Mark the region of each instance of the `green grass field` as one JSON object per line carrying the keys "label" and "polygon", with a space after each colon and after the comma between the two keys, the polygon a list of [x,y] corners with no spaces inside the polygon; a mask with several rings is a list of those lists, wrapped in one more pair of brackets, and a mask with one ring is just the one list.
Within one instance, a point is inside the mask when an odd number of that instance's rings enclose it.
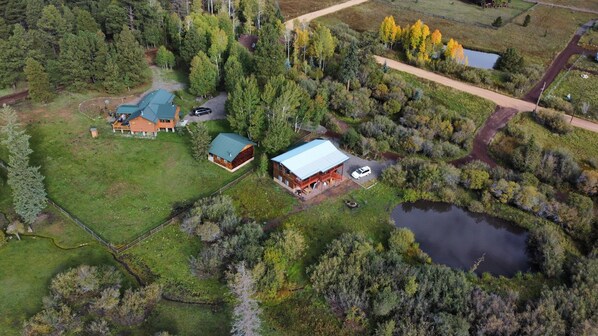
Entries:
{"label": "green grass field", "polygon": [[573,66],[577,69],[586,70],[584,71],[594,72],[598,73],[598,62],[594,60],[594,55],[590,55],[586,56],[582,55],[575,55],[570,58],[570,59],[568,63],[568,66]]}
{"label": "green grass field", "polygon": [[[32,136],[31,143],[34,152],[32,161],[42,167],[49,196],[109,241],[116,244],[125,242],[162,222],[169,217],[175,205],[208,195],[246,171],[249,166],[233,174],[207,161],[197,162],[192,158],[187,137],[177,133],[160,133],[156,139],[131,138],[113,134],[109,126],[102,120],[91,120],[75,111],[78,102],[83,100],[82,96],[74,95],[70,98],[62,98],[38,111],[29,111],[25,106],[20,109],[24,119],[29,121],[28,133]],[[214,133],[228,128],[226,122],[209,122],[208,128]],[[92,125],[99,128],[100,138],[92,139],[89,135],[89,129]]]}
{"label": "green grass field", "polygon": [[261,178],[254,174],[252,174],[231,188],[223,193],[232,197],[239,215],[244,217],[253,219],[259,222],[262,222],[283,216],[291,211],[298,203],[297,199],[277,184],[273,182],[270,176]]}
{"label": "green grass field", "polygon": [[541,2],[554,4],[567,6],[578,7],[593,10],[598,11],[598,1],[594,0],[541,0],[543,1]]}
{"label": "green grass field", "polygon": [[[531,115],[525,114],[514,117],[510,122],[521,128],[525,134],[534,136],[535,140],[543,147],[548,148],[565,150],[572,154],[579,164],[583,167],[587,166],[588,159],[594,159],[598,158],[598,137],[595,133],[582,129],[576,128],[568,134],[564,135],[554,134],[544,127],[540,125],[533,120]],[[491,144],[491,151],[501,157],[506,157],[510,156],[513,150],[517,145],[517,141],[513,138],[507,135],[504,131],[500,131]]]}
{"label": "green grass field", "polygon": [[[576,114],[589,118],[595,119],[598,118],[598,75],[586,72],[575,70],[564,71],[559,74],[551,86],[547,89],[547,95],[551,95],[563,98],[569,94],[571,94],[571,101],[574,106],[580,105],[585,102],[590,104],[589,110],[585,116],[576,109]],[[589,77],[584,79],[582,75]]]}
{"label": "green grass field", "polygon": [[490,26],[498,16],[501,16],[504,22],[516,17],[533,6],[533,4],[522,0],[514,0],[510,1],[509,7],[491,8],[484,9],[480,6],[457,0],[396,0],[392,1],[387,1],[393,7],[414,12],[419,12],[427,15],[450,19],[451,20],[468,24]]}
{"label": "green grass field", "polygon": [[[470,20],[480,24],[465,23],[459,22],[452,18],[441,18],[425,12],[406,9],[398,4],[393,4],[385,0],[373,0],[361,5],[352,7],[318,19],[318,21],[328,24],[343,22],[359,31],[368,31],[377,32],[381,23],[385,16],[393,15],[398,24],[404,26],[420,19],[429,26],[431,30],[438,29],[442,32],[445,43],[450,38],[454,38],[468,48],[496,52],[502,52],[509,47],[517,48],[529,61],[547,66],[552,60],[567,44],[578,27],[592,19],[595,15],[571,11],[566,9],[537,6],[520,14],[509,23],[498,29],[483,27],[479,25],[488,23],[481,18],[499,16],[502,9],[484,9],[491,14],[476,15],[474,11],[481,10],[474,5],[468,5],[469,11],[459,12],[460,16],[471,16]],[[531,14],[531,24],[527,27],[521,26],[526,14]],[[459,1],[454,1],[456,6]]]}

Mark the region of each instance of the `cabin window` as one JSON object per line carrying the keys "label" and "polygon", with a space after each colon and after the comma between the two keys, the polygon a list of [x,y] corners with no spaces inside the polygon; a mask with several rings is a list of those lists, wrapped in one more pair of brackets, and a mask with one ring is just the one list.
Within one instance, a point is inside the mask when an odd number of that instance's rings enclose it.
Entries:
{"label": "cabin window", "polygon": [[167,123],[171,121],[170,120],[164,119],[160,119],[159,121],[163,123]]}

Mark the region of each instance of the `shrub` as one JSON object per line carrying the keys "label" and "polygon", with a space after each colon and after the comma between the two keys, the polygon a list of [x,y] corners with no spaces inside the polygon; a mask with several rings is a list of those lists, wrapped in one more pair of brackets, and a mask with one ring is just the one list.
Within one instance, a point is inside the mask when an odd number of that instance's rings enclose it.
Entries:
{"label": "shrub", "polygon": [[415,243],[415,236],[412,231],[406,228],[398,228],[400,229],[393,230],[390,237],[388,241],[389,249],[390,249],[399,253],[403,253],[407,252],[410,247]]}
{"label": "shrub", "polygon": [[528,240],[528,244],[532,261],[539,266],[543,273],[550,277],[554,277],[559,276],[562,272],[565,259],[565,251],[562,239],[557,231],[552,226],[545,225],[531,231]]}
{"label": "shrub", "polygon": [[543,102],[546,107],[566,112],[567,113],[573,113],[574,109],[573,105],[570,103],[559,97],[553,96],[548,96],[542,99]]}
{"label": "shrub", "polygon": [[358,148],[359,144],[361,141],[361,137],[354,128],[350,128],[342,137],[341,140],[341,144],[342,144],[347,148],[351,150],[355,150]]}
{"label": "shrub", "polygon": [[577,185],[578,189],[588,195],[593,196],[598,194],[598,170],[584,170],[580,175],[577,181]]}
{"label": "shrub", "polygon": [[533,114],[536,121],[541,124],[545,126],[552,131],[561,134],[565,134],[571,132],[573,128],[567,121],[564,114],[560,112],[543,109],[540,109]]}
{"label": "shrub", "polygon": [[525,66],[524,58],[518,53],[516,49],[512,48],[508,48],[501,56],[498,60],[496,64],[496,68],[503,71],[514,74],[515,73],[519,73],[523,71]]}
{"label": "shrub", "polygon": [[501,27],[503,24],[503,20],[501,16],[498,16],[492,24],[492,26],[497,27]]}
{"label": "shrub", "polygon": [[470,69],[471,70],[467,70],[461,73],[460,77],[464,80],[469,82],[477,84],[481,83],[481,79],[476,70]]}
{"label": "shrub", "polygon": [[386,168],[382,173],[381,177],[383,182],[393,187],[400,187],[404,186],[406,179],[406,173],[400,164],[398,164],[393,166]]}
{"label": "shrub", "polygon": [[196,230],[196,233],[200,238],[203,242],[213,242],[218,239],[220,238],[221,233],[220,229],[217,224],[216,224],[212,222],[207,222],[203,224],[198,226]]}

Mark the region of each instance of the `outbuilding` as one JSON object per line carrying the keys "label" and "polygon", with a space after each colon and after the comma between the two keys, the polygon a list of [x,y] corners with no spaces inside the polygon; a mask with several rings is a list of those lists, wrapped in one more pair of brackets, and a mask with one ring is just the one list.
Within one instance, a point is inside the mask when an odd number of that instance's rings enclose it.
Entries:
{"label": "outbuilding", "polygon": [[343,179],[344,163],[350,158],[337,148],[330,140],[316,139],[273,158],[273,176],[276,181],[289,189],[296,195],[307,195],[316,191],[320,191],[335,184]]}
{"label": "outbuilding", "polygon": [[208,159],[212,162],[232,172],[237,170],[250,162],[254,159],[254,149],[255,143],[244,137],[234,133],[220,133],[212,142],[209,150]]}

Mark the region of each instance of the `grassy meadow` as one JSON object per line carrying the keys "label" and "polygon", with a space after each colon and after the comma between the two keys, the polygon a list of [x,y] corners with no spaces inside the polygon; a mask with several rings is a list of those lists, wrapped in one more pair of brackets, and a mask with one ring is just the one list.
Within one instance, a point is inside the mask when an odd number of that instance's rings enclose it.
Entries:
{"label": "grassy meadow", "polygon": [[289,20],[297,17],[301,15],[322,9],[338,4],[348,1],[346,0],[303,0],[299,1],[295,0],[279,0],[278,5],[283,15],[285,20]]}
{"label": "grassy meadow", "polygon": [[[570,94],[571,94],[571,102],[576,106],[585,102],[590,104],[588,114],[585,118],[596,118],[592,116],[598,116],[598,89],[598,74],[594,74],[577,70],[572,70],[570,71],[564,71],[560,73],[552,84],[547,90],[547,95],[551,95],[563,98]],[[583,113],[576,111],[577,114],[583,117]],[[581,77],[586,75],[588,78]]]}
{"label": "grassy meadow", "polygon": [[[318,19],[321,23],[330,24],[344,22],[355,30],[377,32],[381,23],[385,16],[393,15],[396,22],[402,26],[410,24],[420,19],[429,26],[431,30],[438,29],[442,32],[445,43],[450,38],[454,38],[468,48],[494,52],[502,52],[509,47],[517,48],[529,61],[547,66],[552,60],[567,44],[578,27],[595,17],[593,14],[571,11],[566,9],[543,6],[536,6],[514,17],[512,21],[498,29],[486,27],[488,17],[495,18],[502,15],[503,9],[488,8],[483,10],[476,6],[463,4],[458,1],[441,0],[433,2],[435,7],[438,3],[447,3],[454,2],[456,6],[463,7],[460,11],[447,14],[439,14],[447,18],[438,17],[432,12],[405,8],[407,2],[411,6],[424,6],[427,2],[431,9],[431,1],[420,0],[418,5],[413,1],[390,2],[385,0],[372,0],[366,3],[346,9]],[[527,27],[523,27],[522,22],[528,13],[531,17],[531,24]],[[457,20],[466,16],[470,22],[464,23]],[[482,12],[490,14],[478,14]]]}
{"label": "grassy meadow", "polygon": [[598,1],[594,0],[587,0],[583,1],[579,0],[542,0],[542,2],[552,4],[567,6],[583,8],[598,11]]}
{"label": "grassy meadow", "polygon": [[[188,137],[182,134],[160,132],[156,139],[134,138],[112,133],[109,125],[102,119],[91,119],[77,112],[78,103],[88,97],[80,95],[66,95],[58,98],[56,102],[39,109],[28,109],[26,105],[19,108],[22,119],[28,123],[28,133],[32,136],[31,145],[34,152],[31,161],[41,166],[49,196],[113,244],[124,243],[167,219],[175,206],[210,194],[228,182],[243,174],[249,166],[232,174],[207,161],[197,162],[191,156]],[[208,122],[208,128],[214,133],[228,128],[225,121]],[[89,136],[89,126],[98,127],[100,136],[96,140]]]}

